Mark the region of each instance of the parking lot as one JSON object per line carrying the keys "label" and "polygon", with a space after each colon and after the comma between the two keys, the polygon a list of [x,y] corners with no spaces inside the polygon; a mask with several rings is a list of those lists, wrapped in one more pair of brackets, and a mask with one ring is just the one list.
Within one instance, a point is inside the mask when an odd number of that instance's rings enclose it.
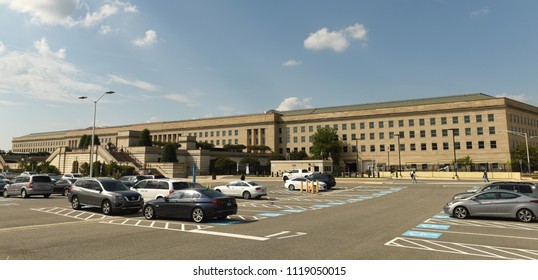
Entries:
{"label": "parking lot", "polygon": [[[268,196],[261,199],[237,199],[239,213],[221,221],[215,220],[200,224],[180,219],[166,219],[146,220],[141,213],[104,216],[97,207],[73,210],[65,197],[54,195],[49,198],[38,197],[26,199],[16,198],[0,198],[0,259],[216,259],[221,260],[244,259],[260,260],[267,259],[389,260],[394,259],[538,259],[538,223],[522,223],[515,220],[474,218],[462,220],[449,217],[442,212],[443,205],[456,193],[466,190],[481,182],[421,182],[414,184],[404,181],[353,179],[338,180],[337,186],[329,191],[313,194],[286,190],[281,180],[268,178],[256,180],[269,188]],[[218,182],[208,181],[204,185],[215,186]]]}

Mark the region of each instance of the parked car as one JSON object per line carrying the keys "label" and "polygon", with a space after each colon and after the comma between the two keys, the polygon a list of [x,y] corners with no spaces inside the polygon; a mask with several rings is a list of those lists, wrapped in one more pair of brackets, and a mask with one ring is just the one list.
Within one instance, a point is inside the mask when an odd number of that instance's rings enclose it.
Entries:
{"label": "parked car", "polygon": [[129,176],[124,176],[118,179],[120,181],[128,187],[132,187],[133,186],[140,181],[145,179],[149,179],[146,176],[142,175],[127,175]]}
{"label": "parked car", "polygon": [[64,179],[76,179],[83,178],[82,174],[78,173],[68,173],[64,174],[61,178]]}
{"label": "parked car", "polygon": [[31,196],[38,195],[42,195],[46,198],[50,197],[53,190],[52,181],[50,177],[46,175],[32,175],[28,176],[24,175],[15,177],[10,183],[5,185],[2,195],[6,198],[10,196],[14,196],[19,195],[23,198],[27,198]]}
{"label": "parked car", "polygon": [[477,193],[480,193],[489,190],[503,190],[514,191],[519,193],[523,193],[533,197],[538,198],[538,189],[535,183],[529,182],[517,182],[503,181],[501,182],[494,182],[468,191],[463,193],[459,193],[454,195],[453,199],[460,199],[464,198],[469,197]]}
{"label": "parked car", "polygon": [[55,173],[50,173],[46,174],[52,179],[52,182],[56,182],[56,181],[61,179],[61,176]]}
{"label": "parked car", "polygon": [[[285,182],[284,187],[291,191],[295,190],[299,190],[301,186],[301,184],[303,184],[303,188],[306,189],[306,183],[310,184],[308,185],[313,185],[315,182],[307,178],[299,177],[298,178],[294,178],[289,180]],[[328,190],[328,188],[326,184],[322,181],[318,181],[319,186],[319,190]]]}
{"label": "parked car", "polygon": [[203,188],[191,189],[178,190],[168,196],[149,201],[144,206],[143,213],[146,219],[150,220],[159,217],[184,218],[189,218],[198,223],[204,222],[212,218],[225,219],[227,216],[236,214],[238,208],[235,198],[227,196],[214,190]]}
{"label": "parked car", "polygon": [[328,173],[313,173],[313,174],[308,176],[307,178],[312,181],[319,181],[324,182],[328,189],[330,189],[336,185],[336,181],[333,175]]}
{"label": "parked car", "polygon": [[84,205],[99,207],[102,209],[103,214],[109,215],[117,211],[129,211],[135,213],[139,211],[143,207],[144,201],[141,195],[137,192],[131,190],[119,181],[112,178],[83,178],[78,180],[70,187],[68,195],[68,199],[71,204],[72,208],[78,210]]}
{"label": "parked car", "polygon": [[141,194],[145,200],[150,200],[164,197],[169,195],[178,190],[186,189],[191,188],[204,188],[203,186],[197,183],[189,182],[181,180],[169,179],[146,179],[141,181],[136,184],[131,188]]}
{"label": "parked car", "polygon": [[4,179],[8,179],[9,180],[15,178],[15,175],[11,172],[7,171],[0,174],[6,178]]}
{"label": "parked car", "polygon": [[445,213],[460,219],[464,219],[473,216],[494,217],[511,218],[515,218],[522,222],[529,222],[535,219],[538,212],[538,199],[529,196],[525,194],[510,191],[496,190],[490,190],[473,195],[467,198],[454,200],[447,203],[444,207]]}
{"label": "parked car", "polygon": [[225,185],[219,186],[214,187],[214,190],[221,192],[226,195],[231,196],[237,197],[241,197],[245,199],[249,199],[254,198],[258,199],[262,197],[267,195],[267,187],[261,185],[255,182],[251,181],[232,181]]}
{"label": "parked car", "polygon": [[282,177],[284,182],[290,179],[300,177],[306,177],[312,174],[313,173],[309,171],[306,169],[294,169],[284,173]]}
{"label": "parked car", "polygon": [[77,181],[79,179],[60,179],[54,182],[53,183],[53,194],[60,194],[64,196],[67,196],[69,192],[69,188],[71,187],[73,183]]}
{"label": "parked car", "polygon": [[4,177],[0,175],[0,194],[3,194],[4,188],[4,186],[8,184],[9,180],[5,179],[4,178]]}
{"label": "parked car", "polygon": [[37,173],[33,171],[27,171],[23,172],[19,175],[29,176],[33,175],[37,175]]}

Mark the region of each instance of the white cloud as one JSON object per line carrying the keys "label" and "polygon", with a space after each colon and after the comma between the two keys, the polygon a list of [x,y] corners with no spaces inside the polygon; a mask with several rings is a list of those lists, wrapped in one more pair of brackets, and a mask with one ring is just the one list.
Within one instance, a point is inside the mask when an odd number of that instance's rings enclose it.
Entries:
{"label": "white cloud", "polygon": [[23,96],[36,100],[44,100],[58,102],[76,102],[77,95],[85,95],[89,92],[103,92],[107,90],[95,83],[85,81],[85,75],[74,65],[65,60],[65,49],[61,49],[57,51],[51,51],[45,38],[34,42],[35,52],[28,52],[6,51],[0,54],[0,94],[12,94],[14,98]]}
{"label": "white cloud", "polygon": [[309,37],[304,40],[304,48],[317,51],[327,49],[332,50],[336,52],[341,52],[347,49],[351,43],[349,42],[352,40],[367,41],[367,30],[363,25],[359,24],[354,24],[356,25],[349,26],[343,29],[336,31],[330,31],[325,27],[319,30],[314,33],[310,33]]}
{"label": "white cloud", "polygon": [[170,93],[172,94],[165,95],[164,98],[167,99],[172,100],[179,103],[189,107],[195,107],[199,106],[199,102],[195,99],[201,94],[193,93],[195,94],[190,94]]}
{"label": "white cloud", "polygon": [[137,46],[146,46],[154,44],[157,40],[157,33],[153,30],[149,30],[145,32],[145,37],[136,39],[132,42]]}
{"label": "white cloud", "polygon": [[5,50],[6,52],[6,48],[4,44],[0,41],[0,54],[2,54]]}
{"label": "white cloud", "polygon": [[496,97],[503,97],[511,99],[522,102],[528,103],[528,102],[531,98],[525,94],[511,94],[504,93],[496,95]]}
{"label": "white cloud", "polygon": [[288,60],[282,63],[282,66],[290,67],[297,66],[301,64],[302,64],[302,62],[297,60],[291,59],[289,60]]}
{"label": "white cloud", "polygon": [[65,54],[66,50],[64,49],[60,49],[56,52],[52,52],[50,49],[48,44],[45,38],[43,38],[39,41],[34,41],[34,46],[40,55],[48,57],[56,58],[61,59],[65,59]]}
{"label": "white cloud", "polygon": [[314,107],[310,104],[312,100],[312,98],[306,98],[302,99],[302,100],[297,97],[289,97],[282,101],[276,110],[279,111],[285,111],[301,109],[309,108],[313,108]]}
{"label": "white cloud", "polygon": [[[119,13],[121,8],[124,13],[133,13],[138,12],[136,7],[128,2],[124,2],[119,0],[111,1],[101,6],[93,12],[89,11],[88,5],[80,0],[0,0],[0,4],[7,5],[10,9],[20,13],[27,14],[30,16],[30,23],[38,25],[57,25],[69,27],[76,27],[80,26],[90,28],[98,25],[112,16]],[[88,10],[84,15],[83,9]]]}
{"label": "white cloud", "polygon": [[110,82],[113,82],[131,86],[148,91],[158,91],[159,87],[150,83],[138,80],[131,80],[121,77],[117,75],[111,75],[113,74],[109,75]]}
{"label": "white cloud", "polygon": [[109,25],[101,25],[99,33],[103,35],[106,35],[110,33],[111,31],[112,33],[112,27]]}
{"label": "white cloud", "polygon": [[488,14],[489,14],[490,10],[488,7],[484,7],[484,8],[479,9],[471,12],[470,15],[474,17],[480,16],[484,16]]}

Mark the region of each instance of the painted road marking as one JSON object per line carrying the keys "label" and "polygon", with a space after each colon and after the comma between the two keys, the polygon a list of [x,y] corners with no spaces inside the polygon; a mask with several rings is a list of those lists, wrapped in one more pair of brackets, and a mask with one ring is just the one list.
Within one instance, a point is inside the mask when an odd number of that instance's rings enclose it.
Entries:
{"label": "painted road marking", "polygon": [[48,213],[62,216],[82,220],[100,220],[110,218],[107,216],[102,214],[98,214],[89,212],[74,210],[70,208],[49,207],[47,208],[32,208],[31,210],[35,211]]}
{"label": "painted road marking", "polygon": [[433,232],[429,232],[417,231],[409,230],[411,231],[407,231],[402,234],[403,236],[414,237],[426,238],[431,239],[435,239],[439,238],[442,234],[443,233]]}
{"label": "painted road marking", "polygon": [[420,228],[431,229],[442,230],[447,230],[451,227],[449,225],[433,224],[420,224],[415,227]]}
{"label": "painted road marking", "polygon": [[301,213],[306,211],[307,210],[293,209],[288,209],[284,210],[281,210],[281,212],[292,213]]}
{"label": "painted road marking", "polygon": [[387,246],[391,246],[403,248],[423,250],[448,253],[493,258],[515,260],[538,260],[538,250],[530,250],[526,249],[502,247],[473,244],[447,242],[422,239],[408,238],[397,237],[392,240],[384,244]]}
{"label": "painted road marking", "polygon": [[259,213],[261,214],[257,214],[255,215],[266,217],[276,217],[284,215],[285,214],[279,213]]}

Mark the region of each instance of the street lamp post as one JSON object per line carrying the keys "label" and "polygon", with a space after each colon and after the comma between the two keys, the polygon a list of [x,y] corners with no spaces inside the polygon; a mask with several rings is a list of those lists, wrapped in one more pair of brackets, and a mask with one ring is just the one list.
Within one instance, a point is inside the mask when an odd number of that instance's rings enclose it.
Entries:
{"label": "street lamp post", "polygon": [[506,132],[514,134],[519,136],[523,136],[525,137],[526,149],[527,158],[528,168],[529,174],[532,174],[530,162],[529,150],[528,143],[528,137],[527,133],[523,132],[518,132],[514,131],[506,130]]}
{"label": "street lamp post", "polygon": [[[96,100],[92,101],[94,103],[93,120],[92,132],[91,141],[90,161],[90,171],[89,178],[93,177],[93,167],[94,147],[95,130],[96,118],[96,106],[98,101],[106,95],[116,93],[113,91],[107,91]],[[80,96],[79,99],[86,99],[89,97],[85,96]]]}
{"label": "street lamp post", "polygon": [[400,138],[400,134],[398,134],[394,136],[397,137],[398,149],[398,170],[396,173],[396,177],[398,177],[398,172],[400,173],[400,178],[402,178],[401,165],[401,157],[400,153],[401,149]]}
{"label": "street lamp post", "polygon": [[356,178],[358,177],[359,169],[359,157],[358,144],[358,140],[356,137],[351,140],[355,140],[356,144]]}
{"label": "street lamp post", "polygon": [[455,131],[459,129],[456,128],[452,128],[450,129],[446,129],[452,131],[452,136],[453,150],[454,166],[455,174],[454,179],[458,179],[459,181],[458,170],[456,154],[455,136]]}

